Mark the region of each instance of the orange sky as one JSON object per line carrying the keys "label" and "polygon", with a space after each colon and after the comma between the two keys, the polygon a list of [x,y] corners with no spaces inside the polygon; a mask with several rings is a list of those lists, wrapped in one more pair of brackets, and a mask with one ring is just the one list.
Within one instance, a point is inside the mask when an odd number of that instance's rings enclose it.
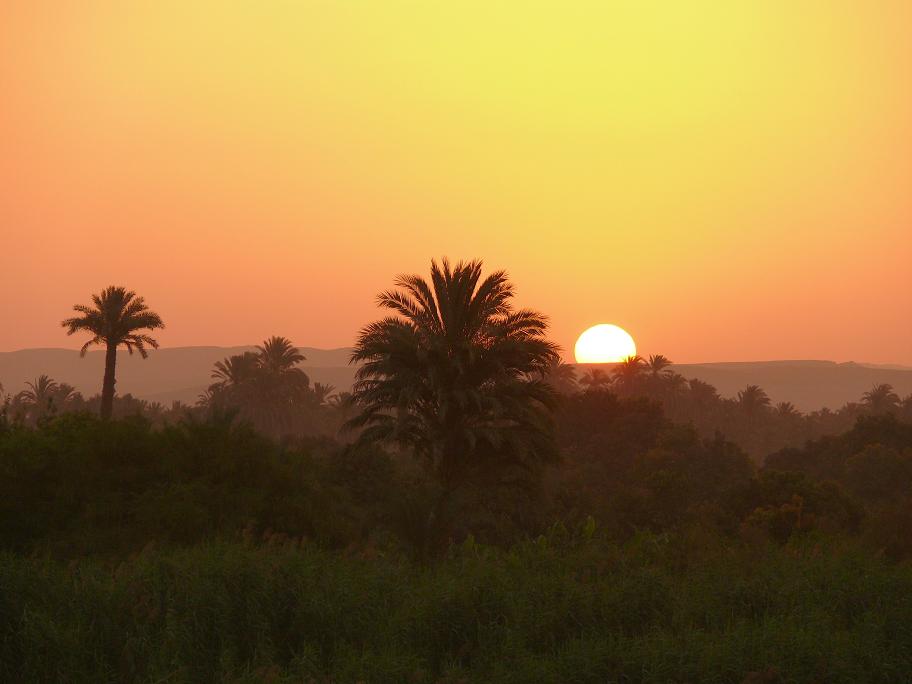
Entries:
{"label": "orange sky", "polygon": [[110,283],[124,284],[143,294],[169,325],[159,338],[164,345],[252,343],[274,332],[311,346],[349,346],[360,326],[377,316],[373,296],[399,272],[426,271],[431,256],[482,257],[490,267],[506,267],[519,286],[520,302],[550,314],[556,339],[570,355],[577,333],[597,322],[615,322],[632,332],[642,353],[662,352],[679,362],[803,358],[912,363],[912,6],[911,2],[583,2],[478,1],[125,2],[6,0],[0,8],[0,351],[35,346],[77,346],[58,326],[70,306]]}

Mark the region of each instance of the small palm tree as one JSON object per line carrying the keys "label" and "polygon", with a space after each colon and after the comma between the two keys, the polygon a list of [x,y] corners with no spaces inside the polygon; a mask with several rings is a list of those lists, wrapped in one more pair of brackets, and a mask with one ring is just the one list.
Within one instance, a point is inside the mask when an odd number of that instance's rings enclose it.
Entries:
{"label": "small palm tree", "polygon": [[148,357],[147,346],[158,349],[158,340],[138,331],[161,329],[165,327],[159,315],[148,308],[142,298],[122,287],[110,286],[92,297],[94,306],[76,305],[72,308],[81,315],[62,321],[62,326],[66,328],[68,336],[80,332],[89,332],[93,337],[80,348],[83,357],[91,345],[104,345],[106,349],[105,366],[101,400],[101,415],[103,419],[109,419],[113,411],[117,350],[119,346],[124,345],[132,356],[134,347],[144,359]]}
{"label": "small palm tree", "polygon": [[743,412],[749,416],[753,416],[769,407],[771,402],[770,398],[763,389],[756,385],[749,385],[743,390],[738,392],[737,401]]}
{"label": "small palm tree", "polygon": [[715,404],[719,399],[719,394],[716,388],[711,384],[693,377],[687,381],[689,389],[690,400],[695,404],[703,408],[707,408]]}
{"label": "small palm tree", "polygon": [[623,392],[629,394],[633,394],[640,384],[642,377],[645,361],[640,355],[635,355],[627,358],[615,367],[613,371],[614,377],[614,385]]}
{"label": "small palm tree", "polygon": [[322,405],[327,402],[328,399],[335,389],[334,385],[315,382],[313,386],[314,399],[318,405]]}
{"label": "small palm tree", "polygon": [[576,371],[573,365],[565,363],[558,359],[550,366],[546,374],[545,379],[559,394],[568,395],[575,393],[578,389],[579,381],[576,375]]}
{"label": "small palm tree", "polygon": [[874,413],[885,413],[897,409],[900,404],[900,398],[891,384],[876,384],[871,390],[863,394],[861,403],[869,410]]}
{"label": "small palm tree", "polygon": [[30,413],[34,416],[42,416],[52,411],[59,388],[59,384],[44,373],[31,382],[26,382],[27,389],[19,392],[16,398],[21,404],[31,407]]}
{"label": "small palm tree", "polygon": [[650,355],[648,359],[645,363],[645,368],[646,370],[652,378],[657,379],[665,376],[668,372],[668,368],[672,365],[672,361],[665,356],[660,354],[656,355]]}
{"label": "small palm tree", "polygon": [[253,379],[256,375],[259,363],[257,355],[252,352],[245,353],[228,357],[221,361],[216,362],[211,377],[216,380],[218,385],[227,386],[238,386]]}
{"label": "small palm tree", "polygon": [[593,390],[610,386],[613,380],[604,369],[598,368],[588,368],[578,382],[589,390]]}
{"label": "small palm tree", "polygon": [[777,403],[775,407],[775,412],[779,417],[788,418],[794,418],[800,416],[801,414],[792,402],[785,401]]}
{"label": "small palm tree", "polygon": [[272,336],[261,345],[257,345],[259,365],[268,375],[281,378],[306,385],[309,384],[309,380],[303,370],[296,366],[307,358],[286,338],[279,336]]}

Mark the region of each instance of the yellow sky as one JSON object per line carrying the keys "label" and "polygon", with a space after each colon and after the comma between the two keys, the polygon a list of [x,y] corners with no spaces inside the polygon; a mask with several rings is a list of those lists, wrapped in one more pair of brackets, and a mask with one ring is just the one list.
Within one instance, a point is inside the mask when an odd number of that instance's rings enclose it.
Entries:
{"label": "yellow sky", "polygon": [[348,346],[359,327],[376,316],[373,296],[399,272],[426,271],[431,256],[482,257],[490,267],[506,267],[518,284],[520,303],[546,311],[569,358],[577,333],[597,322],[615,322],[633,333],[642,353],[662,352],[678,361],[802,358],[912,363],[912,2],[495,2],[125,2],[7,0],[0,7],[0,351],[32,346],[74,346],[57,324],[73,304],[110,283],[125,284],[143,294],[167,322],[163,345],[252,343],[277,333],[312,346]]}

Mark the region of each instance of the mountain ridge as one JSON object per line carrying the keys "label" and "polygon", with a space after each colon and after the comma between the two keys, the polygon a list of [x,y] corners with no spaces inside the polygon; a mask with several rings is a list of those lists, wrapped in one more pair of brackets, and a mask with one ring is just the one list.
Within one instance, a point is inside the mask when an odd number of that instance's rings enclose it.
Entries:
{"label": "mountain ridge", "polygon": [[[790,401],[802,410],[808,411],[826,407],[834,410],[847,402],[856,401],[875,384],[890,383],[902,397],[912,392],[912,368],[898,364],[874,364],[820,360],[785,359],[769,361],[732,361],[672,364],[671,368],[688,378],[697,378],[714,385],[722,396],[734,396],[748,384],[756,384],[764,388],[774,402]],[[147,360],[122,352],[118,355],[117,392],[167,404],[177,400],[192,403],[210,385],[213,364],[227,356],[255,350],[255,345],[220,346],[196,345],[181,347],[167,347],[152,352]],[[87,396],[99,392],[105,353],[98,349],[90,350],[83,359],[75,349],[45,347],[0,352],[0,382],[8,393],[18,392],[25,384],[44,372],[60,382],[67,382]],[[346,347],[328,349],[300,346],[306,360],[301,365],[312,381],[332,385],[339,391],[349,390],[353,382],[357,366],[348,365],[351,349]]]}

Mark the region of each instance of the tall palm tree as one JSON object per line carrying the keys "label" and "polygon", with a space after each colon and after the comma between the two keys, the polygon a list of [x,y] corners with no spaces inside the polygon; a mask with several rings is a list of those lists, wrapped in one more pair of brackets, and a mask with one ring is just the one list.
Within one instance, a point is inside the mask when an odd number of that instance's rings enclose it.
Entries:
{"label": "tall palm tree", "polygon": [[352,396],[362,409],[346,426],[361,429],[360,441],[386,440],[410,449],[427,463],[442,489],[428,522],[429,529],[440,516],[450,495],[474,476],[502,476],[506,473],[528,471],[540,462],[556,456],[551,413],[557,395],[543,378],[558,358],[558,348],[546,339],[547,319],[535,311],[512,308],[514,288],[504,271],[496,271],[482,280],[482,261],[460,262],[453,266],[445,259],[439,264],[432,260],[430,282],[417,275],[398,276],[395,289],[380,293],[377,304],[393,314],[362,328],[350,361],[360,363]]}
{"label": "tall palm tree", "polygon": [[62,321],[62,326],[66,328],[69,335],[84,331],[94,336],[80,348],[83,357],[91,345],[104,345],[106,349],[105,364],[101,402],[101,418],[108,419],[112,415],[114,397],[117,350],[119,346],[124,345],[132,356],[134,347],[144,359],[148,356],[147,345],[155,349],[159,346],[157,340],[139,331],[161,329],[165,326],[159,315],[148,308],[142,298],[120,286],[111,286],[92,296],[94,306],[76,305],[72,308],[81,315]]}
{"label": "tall palm tree", "polygon": [[897,409],[900,404],[900,398],[894,390],[893,386],[886,383],[874,385],[870,391],[864,393],[862,397],[862,403],[866,408],[875,413],[884,413]]}

